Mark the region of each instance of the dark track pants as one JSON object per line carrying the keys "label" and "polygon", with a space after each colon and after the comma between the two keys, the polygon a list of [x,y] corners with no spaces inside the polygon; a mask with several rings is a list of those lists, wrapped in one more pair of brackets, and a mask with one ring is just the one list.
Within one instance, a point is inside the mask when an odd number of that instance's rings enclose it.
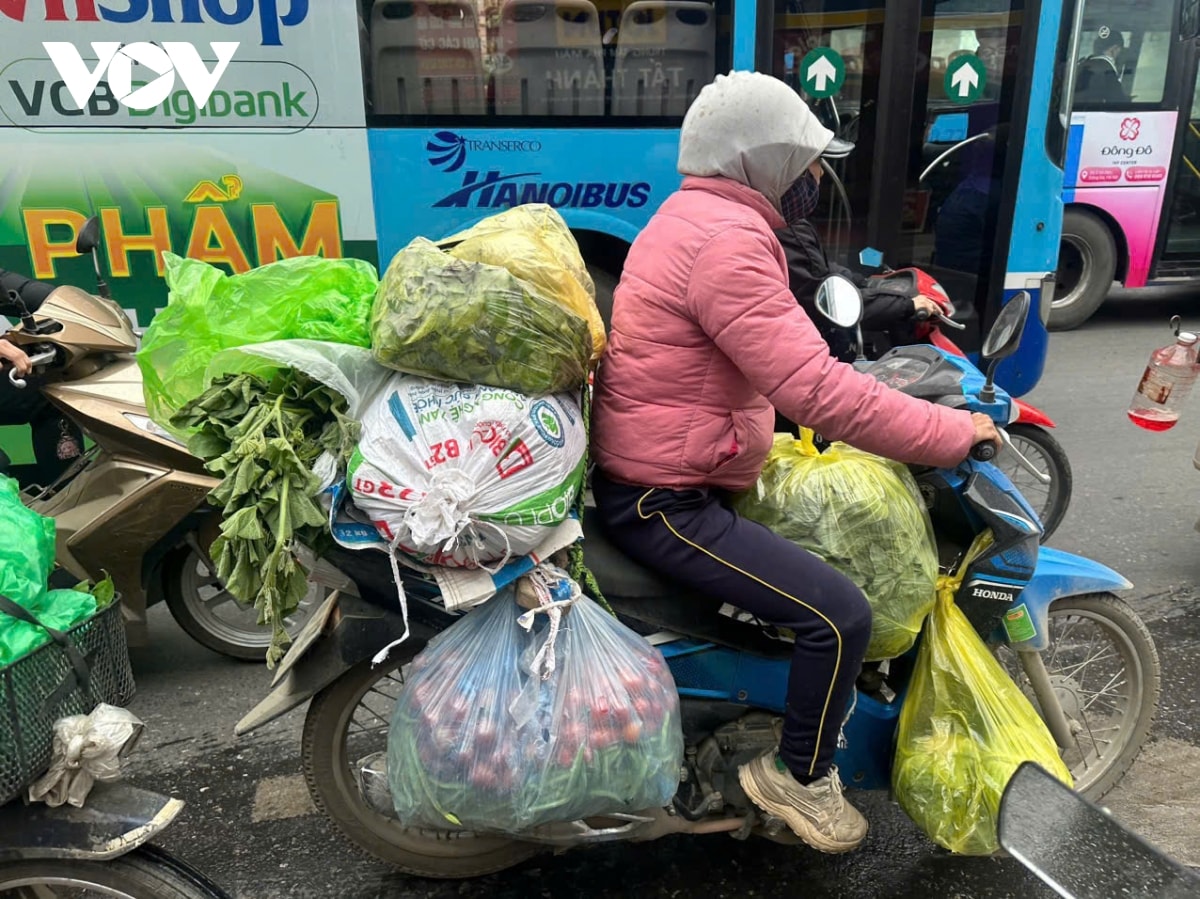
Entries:
{"label": "dark track pants", "polygon": [[717,597],[767,622],[795,631],[796,642],[790,670],[780,757],[802,784],[827,774],[870,636],[871,612],[865,596],[849,579],[810,553],[759,524],[740,517],[730,508],[728,493],[711,489],[674,490],[629,486],[613,482],[597,471],[592,482],[598,515],[611,541],[631,558],[698,591]]}

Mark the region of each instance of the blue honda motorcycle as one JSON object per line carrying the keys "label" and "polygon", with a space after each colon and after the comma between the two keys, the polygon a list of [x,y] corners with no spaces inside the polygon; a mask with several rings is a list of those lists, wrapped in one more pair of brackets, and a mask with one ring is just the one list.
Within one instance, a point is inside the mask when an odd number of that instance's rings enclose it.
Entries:
{"label": "blue honda motorcycle", "polygon": [[[462,879],[502,870],[545,850],[606,841],[644,841],[674,833],[752,835],[793,843],[792,833],[756,813],[738,784],[737,767],[778,742],[792,647],[761,626],[721,614],[722,600],[694,593],[627,559],[584,517],[585,559],[620,618],[663,651],[680,692],[687,750],[680,789],[670,808],[543,826],[520,837],[407,829],[394,818],[383,753],[394,700],[404,685],[404,666],[430,639],[457,619],[440,604],[431,581],[406,582],[412,635],[386,663],[373,667],[370,657],[403,633],[390,566],[383,555],[335,549],[324,556],[325,583],[338,590],[301,633],[281,666],[271,693],[237,726],[238,733],[250,732],[310,699],[302,740],[304,770],[313,798],[351,841],[381,860],[411,874]],[[912,469],[934,525],[942,571],[962,575],[956,601],[1045,719],[1082,795],[1094,801],[1115,785],[1133,762],[1149,732],[1159,695],[1160,664],[1150,633],[1131,608],[1113,594],[1133,585],[1099,563],[1039,545],[1041,529],[1036,513],[991,459],[995,445],[981,444],[955,469]],[[1011,398],[992,382],[996,364],[1016,350],[1030,309],[1029,294],[1012,298],[997,318],[983,347],[987,376],[966,360],[926,345],[895,348],[863,370],[911,396],[990,415],[1001,429],[1010,420]],[[916,656],[915,650],[899,658],[864,666],[836,762],[847,786],[871,790],[888,787],[899,717]],[[861,316],[861,298],[850,281],[833,277],[822,286],[817,305],[836,324],[853,327]],[[985,531],[992,537],[983,552],[967,553]]]}

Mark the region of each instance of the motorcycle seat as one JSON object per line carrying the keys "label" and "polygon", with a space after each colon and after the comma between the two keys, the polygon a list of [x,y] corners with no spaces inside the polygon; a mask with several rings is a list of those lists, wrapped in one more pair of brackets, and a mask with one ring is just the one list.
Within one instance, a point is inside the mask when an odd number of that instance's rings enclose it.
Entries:
{"label": "motorcycle seat", "polygon": [[[630,559],[611,543],[593,517],[584,516],[584,562],[595,575],[605,598],[625,623],[644,635],[659,631],[666,631],[770,658],[785,658],[791,655],[792,645],[772,638],[760,626],[721,615],[722,599],[703,594],[663,576]],[[353,578],[363,599],[369,603],[392,612],[399,612],[391,567],[385,554],[373,551],[358,552],[334,546],[324,554],[328,561]],[[437,588],[435,583],[407,569],[401,568],[407,595],[436,602]],[[410,604],[410,614],[418,614],[418,607]]]}
{"label": "motorcycle seat", "polygon": [[705,594],[657,573],[626,556],[609,539],[594,517],[584,515],[584,562],[596,577],[602,593],[618,615],[642,633],[664,630],[771,658],[785,658],[792,654],[792,645],[772,638],[758,625],[719,614],[725,600]]}

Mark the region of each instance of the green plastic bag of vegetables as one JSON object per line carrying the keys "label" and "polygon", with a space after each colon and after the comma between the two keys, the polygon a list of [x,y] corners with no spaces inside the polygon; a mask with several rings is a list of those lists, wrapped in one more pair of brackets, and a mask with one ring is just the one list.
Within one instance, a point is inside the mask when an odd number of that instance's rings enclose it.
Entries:
{"label": "green plastic bag of vegetables", "polygon": [[56,528],[53,519],[43,517],[25,506],[21,501],[19,486],[15,480],[0,475],[0,594],[27,608],[46,591],[47,580],[54,561]]}
{"label": "green plastic bag of vegetables", "polygon": [[208,366],[217,352],[235,347],[283,339],[307,339],[369,347],[369,317],[379,279],[373,266],[362,260],[304,256],[281,260],[232,276],[209,264],[165,253],[166,281],[170,291],[167,308],[156,315],[144,337],[137,359],[144,379],[144,393],[151,419],[178,435],[169,418],[210,386]]}
{"label": "green plastic bag of vegetables", "polygon": [[916,666],[900,716],[892,782],[897,801],[930,838],[943,847],[963,855],[990,855],[999,848],[995,829],[1004,788],[1022,762],[1032,760],[1071,787],[1071,777],[1046,726],[1029,701],[990,652],[953,600],[968,562],[963,562],[956,576],[939,579],[936,602],[919,651]]}
{"label": "green plastic bag of vegetables", "polygon": [[[571,308],[579,298],[579,285],[570,265],[560,263],[548,248],[536,282],[521,277],[517,261],[498,264],[504,257],[492,244],[515,239],[500,232],[467,239],[445,251],[426,238],[417,238],[394,256],[383,277],[370,321],[374,359],[388,367],[429,378],[505,388],[535,395],[580,388],[599,349],[588,317]],[[585,292],[582,302],[594,308],[591,296]],[[556,292],[546,288],[557,280],[561,286]]]}
{"label": "green plastic bag of vegetables", "polygon": [[[69,590],[46,591],[47,581],[54,562],[55,542],[55,524],[53,519],[42,516],[24,506],[21,501],[17,481],[0,476],[0,594],[30,612],[46,626],[60,630],[66,630],[94,614],[97,609],[97,599],[88,593]],[[0,668],[11,663],[48,642],[51,638],[44,629],[0,611]]]}
{"label": "green plastic bag of vegetables", "polygon": [[913,646],[924,620],[933,607],[938,569],[932,526],[912,476],[905,466],[836,442],[821,454],[815,447],[811,431],[802,428],[800,441],[785,434],[777,434],[756,488],[740,496],[734,504],[739,513],[766,526],[822,558],[851,579],[864,592],[873,610],[872,632],[866,658],[871,662],[900,656]]}

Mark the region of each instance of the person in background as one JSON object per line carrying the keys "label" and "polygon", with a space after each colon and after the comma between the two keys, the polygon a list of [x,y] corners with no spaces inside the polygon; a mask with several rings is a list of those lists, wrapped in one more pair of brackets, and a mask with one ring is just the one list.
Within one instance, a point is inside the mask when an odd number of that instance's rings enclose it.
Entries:
{"label": "person in background", "polygon": [[1075,102],[1089,104],[1116,104],[1129,102],[1122,85],[1122,71],[1117,62],[1125,48],[1124,39],[1120,32],[1103,25],[1093,43],[1093,55],[1079,63],[1075,92]]}
{"label": "person in background", "polygon": [[848,852],[863,843],[868,822],[845,798],[833,757],[871,633],[871,610],[862,592],[844,575],[798,545],[733,511],[731,497],[754,486],[773,442],[774,407],[824,435],[900,461],[946,466],[962,462],[976,442],[1000,440],[991,418],[915,400],[838,361],[790,291],[787,261],[775,232],[784,226],[782,199],[830,146],[834,134],[820,124],[802,99],[782,81],[761,73],[733,72],[706,85],[688,110],[681,129],[677,169],[685,177],[680,189],[667,198],[632,244],[614,298],[610,340],[597,373],[591,430],[597,520],[615,545],[635,561],[795,634],[780,745],[738,769],[739,781],[748,798],[767,815],[782,819],[803,841],[824,852]]}
{"label": "person in background", "polygon": [[[9,376],[10,367],[20,378],[32,375],[32,367],[26,353],[0,333],[0,426],[30,425],[35,459],[34,481],[43,486],[52,483],[83,452],[82,435],[77,426],[45,399],[33,383],[22,389],[13,384]],[[1,317],[0,323],[7,324]]]}
{"label": "person in background", "polygon": [[[822,281],[835,274],[848,278],[863,292],[864,305],[861,327],[864,335],[879,334],[891,346],[915,342],[914,317],[919,310],[934,314],[941,309],[935,300],[922,296],[914,298],[873,288],[871,279],[827,259],[816,226],[810,218],[816,207],[824,167],[818,158],[781,198],[781,207],[785,225],[775,231],[787,260],[790,290],[829,345],[831,353],[843,362],[852,362],[855,358],[854,335],[830,323],[817,313],[815,303],[816,292]],[[821,158],[828,159],[844,158],[853,148],[853,144],[834,138]]]}

